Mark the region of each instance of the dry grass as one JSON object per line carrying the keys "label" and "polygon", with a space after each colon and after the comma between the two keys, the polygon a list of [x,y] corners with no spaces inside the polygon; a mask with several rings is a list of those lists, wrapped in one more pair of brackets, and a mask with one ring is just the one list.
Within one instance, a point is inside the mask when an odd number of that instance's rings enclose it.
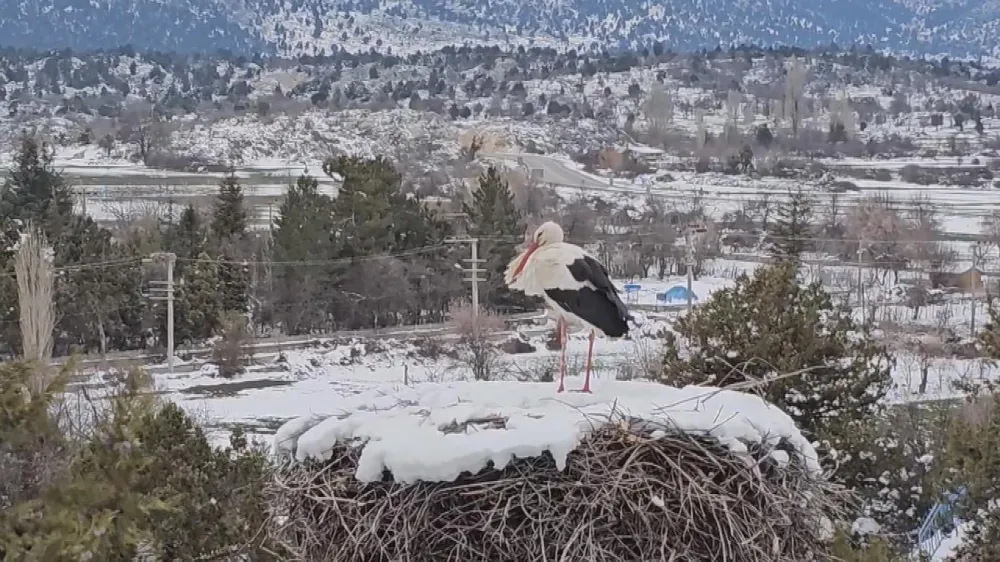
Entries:
{"label": "dry grass", "polygon": [[19,247],[15,255],[15,268],[18,291],[19,315],[22,347],[25,360],[38,362],[37,379],[33,381],[31,390],[34,394],[40,392],[50,384],[51,371],[47,368],[52,352],[55,321],[54,287],[55,273],[50,256],[51,249],[40,230],[29,224],[22,236]]}
{"label": "dry grass", "polygon": [[[436,562],[482,560],[493,562],[556,561],[713,561],[765,562],[826,559],[822,517],[836,520],[836,492],[823,480],[811,479],[794,463],[780,469],[763,450],[754,452],[760,462],[751,466],[711,440],[681,434],[651,423],[616,415],[613,421],[592,433],[569,457],[566,470],[559,471],[550,455],[513,461],[501,471],[489,467],[451,482],[396,483],[388,472],[379,483],[363,483],[353,478],[362,448],[350,443],[337,444],[329,461],[287,465],[279,472],[274,491],[278,507],[269,532],[299,560],[323,560]],[[505,419],[492,419],[490,425],[502,429]]]}
{"label": "dry grass", "polygon": [[468,370],[474,380],[494,380],[501,377],[499,370],[502,364],[501,351],[496,340],[505,328],[505,323],[501,317],[490,311],[480,308],[477,315],[471,304],[454,304],[451,309],[450,320],[460,338],[455,349],[457,353],[457,367]]}

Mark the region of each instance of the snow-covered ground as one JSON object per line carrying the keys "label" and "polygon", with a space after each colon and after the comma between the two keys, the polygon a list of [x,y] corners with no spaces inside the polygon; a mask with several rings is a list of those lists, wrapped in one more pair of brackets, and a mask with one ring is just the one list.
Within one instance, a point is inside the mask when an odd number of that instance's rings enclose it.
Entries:
{"label": "snow-covered ground", "polygon": [[[239,423],[254,432],[270,433],[278,423],[305,414],[329,414],[344,398],[376,388],[469,380],[470,363],[467,357],[439,349],[425,341],[413,338],[395,340],[360,340],[333,342],[317,349],[285,351],[275,360],[251,367],[249,372],[233,380],[216,378],[210,364],[193,373],[156,374],[157,387],[167,398],[175,400],[212,427],[215,438],[225,439],[227,428]],[[656,370],[661,358],[662,339],[672,317],[683,313],[683,304],[656,308],[656,294],[685,283],[682,277],[664,280],[637,280],[642,289],[628,299],[635,305],[645,304],[644,311],[634,311],[640,324],[628,339],[611,340],[599,339],[595,345],[594,376],[597,389],[614,381],[641,378]],[[999,370],[985,360],[921,355],[908,351],[898,351],[892,373],[895,386],[887,399],[893,403],[948,399],[961,396],[954,383],[998,378]],[[538,328],[525,328],[509,337],[530,345],[516,354],[501,353],[490,366],[497,379],[520,381],[551,380],[558,376],[559,352],[546,348],[552,323]],[[945,325],[957,331],[968,328],[969,303],[957,302],[928,307],[913,324],[914,338],[933,333],[939,328],[942,316],[949,320]],[[570,376],[583,374],[587,351],[586,333],[573,333],[567,345],[567,361]],[[693,282],[693,291],[702,299],[707,299],[713,292],[731,285],[738,270],[731,263],[717,266],[730,269],[730,277],[704,277]],[[91,383],[100,384],[100,374],[95,372]],[[899,313],[909,322],[909,309]],[[571,390],[583,382],[569,382]],[[557,384],[550,383],[553,394]]]}
{"label": "snow-covered ground", "polygon": [[957,526],[952,532],[948,534],[932,556],[931,562],[943,562],[950,559],[961,545],[970,523],[964,523]]}
{"label": "snow-covered ground", "polygon": [[[511,335],[507,341],[520,340],[523,353],[501,353],[489,364],[498,382],[471,382],[470,359],[452,344],[441,347],[426,339],[372,340],[342,340],[311,349],[287,351],[232,380],[218,378],[212,364],[190,373],[156,374],[156,387],[163,397],[177,402],[206,426],[214,443],[224,444],[233,426],[242,426],[254,438],[266,444],[285,443],[299,458],[322,455],[334,440],[365,436],[376,438],[366,446],[358,472],[359,479],[377,478],[385,467],[402,481],[449,479],[462,470],[474,470],[489,461],[501,466],[514,455],[534,455],[545,449],[562,459],[588,431],[589,423],[613,407],[637,416],[675,423],[691,431],[707,430],[731,446],[767,435],[801,438],[786,424],[787,417],[744,395],[707,389],[678,389],[637,380],[655,371],[661,359],[663,336],[673,316],[683,313],[683,306],[654,308],[636,312],[639,325],[628,339],[598,340],[595,349],[593,395],[570,392],[558,395],[555,382],[532,382],[558,377],[559,353],[546,347],[550,330],[529,327]],[[924,356],[900,350],[890,373],[895,384],[886,401],[892,404],[960,398],[956,383],[1000,379],[1000,369],[986,360]],[[568,390],[582,386],[587,347],[585,334],[575,333],[567,344]],[[757,266],[724,262],[709,267],[730,273],[722,277],[703,277],[692,284],[701,300],[732,284],[734,275]],[[630,297],[633,305],[656,305],[656,294],[685,283],[682,278],[632,280],[642,288]],[[444,434],[441,427],[491,415],[507,417],[505,430],[475,422],[465,432]],[[84,385],[103,385],[100,372],[92,372]],[[812,450],[803,439],[796,448],[805,455]],[[819,275],[818,270],[807,270],[806,277]],[[285,423],[282,435],[273,435]]]}

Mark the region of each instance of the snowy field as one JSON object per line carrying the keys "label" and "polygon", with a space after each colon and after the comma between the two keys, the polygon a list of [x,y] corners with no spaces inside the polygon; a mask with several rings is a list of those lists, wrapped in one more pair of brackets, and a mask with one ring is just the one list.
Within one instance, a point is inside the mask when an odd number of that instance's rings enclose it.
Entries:
{"label": "snowy field", "polygon": [[[718,220],[754,202],[770,201],[773,206],[786,199],[789,191],[801,188],[809,193],[817,217],[825,216],[835,206],[843,216],[856,206],[859,199],[876,194],[891,197],[903,212],[912,208],[914,199],[921,198],[936,212],[945,236],[965,238],[982,233],[984,220],[1000,212],[996,188],[946,185],[920,185],[903,181],[898,170],[905,166],[971,168],[989,164],[991,158],[983,157],[980,165],[973,166],[968,158],[961,163],[954,157],[910,158],[894,160],[843,159],[828,163],[834,171],[825,181],[803,181],[768,177],[754,178],[713,173],[701,174],[671,170],[669,165],[656,173],[627,180],[584,172],[580,164],[560,155],[525,155],[514,145],[504,160],[512,168],[515,156],[527,157],[530,168],[542,169],[546,180],[565,198],[596,195],[619,204],[642,208],[650,196],[669,206],[684,209],[701,204],[710,218]],[[151,206],[164,206],[166,201],[209,197],[215,194],[223,174],[218,172],[189,173],[154,170],[105,156],[97,147],[71,147],[57,150],[55,163],[68,177],[78,193],[78,205],[100,221],[110,221],[123,214],[148,212]],[[323,175],[321,160],[262,154],[237,166],[237,175],[243,180],[246,195],[276,202],[298,175],[305,172],[318,176],[324,193],[336,194],[336,183]],[[891,176],[885,181],[859,179],[839,173],[837,169],[859,167],[883,170]],[[265,227],[269,215],[267,205],[261,202],[255,210],[256,226]],[[829,186],[838,181],[852,183],[855,189],[835,193]],[[960,257],[969,255],[969,241],[957,242]],[[363,155],[375,155],[375,148],[348,150]]]}
{"label": "snowy field", "polygon": [[[685,308],[656,297],[685,282],[678,277],[661,280],[618,280],[617,285],[635,284],[641,287],[627,298],[637,309],[638,326],[626,340],[598,340],[595,347],[593,394],[557,391],[554,379],[558,377],[559,352],[546,347],[553,325],[525,328],[504,337],[505,345],[518,340],[521,353],[500,353],[489,365],[498,382],[470,382],[471,359],[460,347],[420,338],[328,342],[314,349],[285,351],[275,359],[264,359],[234,380],[218,378],[212,364],[191,373],[155,374],[156,390],[162,397],[176,402],[206,426],[211,442],[225,444],[233,427],[243,427],[251,438],[299,459],[321,457],[335,441],[369,436],[355,475],[362,480],[378,479],[386,468],[400,481],[453,479],[458,472],[480,468],[488,462],[501,467],[514,456],[528,456],[548,449],[559,461],[612,410],[714,437],[741,454],[746,443],[763,442],[771,445],[780,436],[791,442],[802,460],[815,459],[815,452],[783,413],[746,394],[699,387],[678,389],[639,380],[655,370],[661,358],[663,337],[671,320]],[[930,357],[897,350],[891,375],[895,384],[886,400],[890,404],[951,400],[962,396],[955,383],[1000,379],[1000,369],[986,360],[949,357]],[[707,268],[725,275],[704,277],[691,284],[700,302],[733,283],[734,276],[757,265],[719,260]],[[585,333],[571,334],[567,349],[567,390],[581,388],[587,349]],[[934,330],[936,318],[952,307],[955,311],[952,327],[961,329],[963,303],[946,303],[909,325]],[[77,383],[93,388],[103,386],[102,372],[90,371]],[[807,269],[806,278],[839,278],[823,268]],[[491,425],[490,418],[505,417],[504,429]],[[775,462],[786,462],[789,457],[777,450]]]}
{"label": "snowy field", "polygon": [[[167,398],[176,401],[212,428],[213,438],[224,442],[230,428],[238,424],[254,434],[267,435],[286,420],[306,414],[327,415],[339,409],[345,399],[368,391],[469,380],[471,358],[441,348],[427,339],[405,339],[340,341],[327,343],[317,349],[285,351],[275,359],[262,357],[246,374],[231,380],[216,378],[212,364],[193,372],[156,375],[157,390]],[[638,281],[642,291],[627,297],[633,305],[646,304],[636,314],[641,325],[627,339],[615,340],[598,339],[595,346],[594,369],[595,388],[601,389],[618,381],[637,379],[656,369],[662,351],[662,338],[672,317],[683,313],[684,305],[657,306],[656,294],[685,283],[682,278]],[[998,378],[997,368],[982,360],[918,355],[898,350],[892,373],[895,386],[887,400],[893,403],[950,399],[961,396],[954,383]],[[553,380],[558,377],[559,353],[545,346],[553,325],[550,320],[548,325],[524,328],[507,336],[507,341],[520,340],[526,353],[500,354],[490,364],[496,378],[511,381]],[[945,312],[953,312],[948,325],[957,331],[966,328],[968,304],[950,303],[923,312],[915,325],[923,324],[927,333],[933,333]],[[572,333],[566,350],[569,374],[576,377],[566,385],[570,390],[581,386],[587,350],[586,334]],[[692,291],[705,300],[715,291],[733,284],[733,277],[714,277],[695,280]],[[93,371],[84,385],[102,386],[101,374]],[[719,264],[719,268],[737,272],[733,264]],[[547,383],[555,396],[556,382]]]}

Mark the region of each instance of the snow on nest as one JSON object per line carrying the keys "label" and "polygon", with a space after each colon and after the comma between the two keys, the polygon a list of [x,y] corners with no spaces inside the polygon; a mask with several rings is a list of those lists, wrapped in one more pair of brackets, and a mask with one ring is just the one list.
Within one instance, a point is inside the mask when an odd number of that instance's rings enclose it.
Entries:
{"label": "snow on nest", "polygon": [[[486,382],[436,383],[374,391],[344,398],[335,408],[340,412],[326,416],[308,415],[285,423],[275,434],[275,452],[299,461],[328,459],[336,442],[351,441],[363,446],[355,476],[363,482],[381,481],[384,469],[390,471],[397,482],[452,481],[465,471],[476,473],[491,461],[500,470],[515,457],[535,457],[548,450],[561,470],[565,467],[568,454],[613,411],[638,418],[670,425],[684,432],[714,437],[733,452],[750,460],[747,443],[773,447],[784,440],[813,475],[821,473],[815,449],[800,433],[788,415],[754,395],[708,387],[676,388],[653,383],[602,381],[593,394],[555,392],[554,383]],[[506,417],[505,429],[470,423],[464,432],[452,432],[449,427],[479,419]],[[787,461],[787,456],[772,455],[778,462]]]}

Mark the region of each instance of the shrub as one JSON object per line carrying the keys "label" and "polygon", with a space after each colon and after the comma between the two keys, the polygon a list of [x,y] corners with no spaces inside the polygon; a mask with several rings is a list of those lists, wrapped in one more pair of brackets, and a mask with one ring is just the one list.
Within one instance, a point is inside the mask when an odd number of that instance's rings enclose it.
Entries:
{"label": "shrub", "polygon": [[[141,554],[159,559],[191,560],[206,556],[224,559],[241,553],[255,560],[268,559],[258,536],[268,509],[263,489],[270,475],[268,457],[260,450],[250,447],[243,436],[234,433],[230,449],[213,449],[200,428],[176,404],[161,404],[149,390],[149,378],[140,371],[120,375],[99,397],[79,400],[74,411],[72,400],[63,400],[60,386],[52,386],[25,402],[15,390],[3,393],[5,407],[0,432],[5,453],[17,451],[23,468],[44,472],[45,481],[29,482],[26,478],[10,505],[0,516],[0,553],[8,559],[126,561]],[[15,389],[32,368],[22,364],[0,365],[0,388]],[[47,464],[51,449],[59,451],[63,462]],[[63,385],[69,372],[63,372],[57,381]]]}
{"label": "shrub", "polygon": [[954,559],[963,561],[1000,560],[1000,506],[998,502],[1000,487],[1000,394],[973,398],[960,407],[955,423],[948,435],[947,446],[944,456],[944,472],[941,479],[940,492],[955,492],[961,485],[966,487],[966,493],[958,503],[958,519],[971,522],[964,534],[963,542],[954,554]]}
{"label": "shrub", "polygon": [[883,400],[892,384],[890,373],[892,358],[886,349],[852,319],[851,310],[836,306],[820,284],[800,285],[794,263],[781,263],[759,269],[753,277],[742,275],[733,287],[714,293],[711,300],[677,322],[674,333],[668,335],[661,380],[669,385],[702,384],[724,386],[747,384],[760,385],[767,399],[786,410],[804,432],[816,439],[827,453],[827,465],[835,468],[832,478],[855,492],[861,501],[854,515],[872,517],[885,531],[910,530],[930,501],[926,483],[931,482],[926,470],[914,468],[915,459],[928,452],[934,433],[917,415],[903,410],[887,410]]}
{"label": "shrub", "polygon": [[212,346],[211,356],[212,360],[219,368],[219,375],[226,378],[232,378],[245,372],[245,363],[249,356],[250,349],[248,345],[251,338],[246,317],[241,313],[233,311],[226,311],[221,320],[221,333]]}
{"label": "shrub", "polygon": [[66,379],[66,372],[61,373],[42,391],[34,394],[29,390],[35,382],[37,371],[28,363],[10,363],[0,365],[0,512],[4,512],[21,502],[36,496],[64,466],[66,443],[50,413],[54,396],[61,391]]}
{"label": "shrub", "polygon": [[475,380],[492,380],[497,377],[500,364],[500,349],[494,342],[495,336],[502,332],[505,326],[501,317],[485,309],[480,309],[477,313],[470,304],[460,304],[452,307],[450,319],[459,337],[459,363],[468,368]]}

